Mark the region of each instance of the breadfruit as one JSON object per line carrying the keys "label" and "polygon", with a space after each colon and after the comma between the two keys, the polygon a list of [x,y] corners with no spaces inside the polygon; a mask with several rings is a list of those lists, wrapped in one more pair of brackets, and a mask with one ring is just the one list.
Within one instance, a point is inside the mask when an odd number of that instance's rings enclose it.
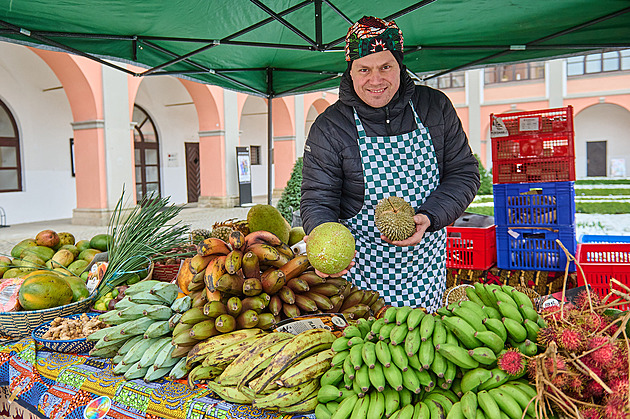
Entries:
{"label": "breadfruit", "polygon": [[310,263],[314,268],[321,272],[329,275],[338,273],[346,269],[354,257],[355,251],[355,240],[350,231],[343,224],[332,222],[328,222],[320,225],[313,229],[309,235],[306,245],[307,256]]}
{"label": "breadfruit", "polygon": [[247,218],[250,232],[265,230],[273,233],[285,243],[288,243],[289,239],[289,233],[291,228],[289,224],[286,220],[276,208],[270,205],[259,204],[254,206],[248,211]]}
{"label": "breadfruit", "polygon": [[402,198],[396,196],[392,196],[383,199],[378,203],[375,209],[375,223],[380,232],[391,241],[401,241],[407,239],[416,232],[416,224],[414,220],[415,211],[409,203]]}

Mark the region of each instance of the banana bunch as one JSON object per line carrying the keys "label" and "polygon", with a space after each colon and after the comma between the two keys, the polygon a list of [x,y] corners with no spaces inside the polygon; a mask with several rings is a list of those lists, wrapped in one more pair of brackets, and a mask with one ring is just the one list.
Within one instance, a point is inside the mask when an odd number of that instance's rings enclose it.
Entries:
{"label": "banana bunch", "polygon": [[259,329],[244,329],[217,336],[197,345],[188,355],[187,362],[190,365],[198,364],[190,372],[188,378],[189,386],[193,386],[196,380],[209,379],[207,386],[222,399],[233,403],[250,404],[263,409],[275,410],[286,414],[312,412],[318,403],[319,379],[329,370],[333,352],[330,348],[335,338],[334,334],[324,329],[311,329],[296,335],[280,332],[266,333]]}
{"label": "banana bunch", "polygon": [[97,341],[89,355],[112,359],[115,365],[113,370],[115,374],[123,374],[127,380],[143,378],[147,381],[154,381],[167,375],[176,379],[183,378],[188,372],[185,360],[186,352],[177,351],[172,342],[172,332],[178,324],[183,313],[191,307],[192,301],[188,295],[178,299],[178,285],[146,279],[127,288],[125,297],[115,305],[115,309],[99,316],[100,320],[111,326],[93,333],[86,338],[91,341]]}
{"label": "banana bunch", "polygon": [[[506,343],[521,350],[523,354],[530,356],[536,354],[536,345],[511,322],[490,317],[476,302],[464,301],[439,310],[442,316],[427,314],[422,310],[409,307],[389,307],[378,321],[359,319],[356,325],[347,326],[342,337],[331,344],[335,354],[331,361],[332,368],[322,376],[316,411],[317,419],[375,418],[396,416],[409,417],[452,417],[456,418],[501,417],[497,410],[510,417],[522,417],[526,408],[531,415],[532,398],[519,395],[512,387],[520,385],[534,391],[526,381],[515,381],[524,374],[524,370],[511,374],[498,367],[497,361],[506,351]],[[512,300],[529,307],[532,302],[523,293]],[[487,416],[477,416],[477,405],[471,408],[473,395]],[[461,404],[460,399],[467,393],[466,404]],[[513,292],[506,287],[504,292]],[[527,298],[529,305],[520,296]]]}

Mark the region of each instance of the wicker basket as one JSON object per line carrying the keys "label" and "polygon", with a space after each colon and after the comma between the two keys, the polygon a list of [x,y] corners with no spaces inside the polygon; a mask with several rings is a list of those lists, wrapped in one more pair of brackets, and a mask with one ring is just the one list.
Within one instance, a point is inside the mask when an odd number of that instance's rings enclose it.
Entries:
{"label": "wicker basket", "polygon": [[[89,341],[85,338],[69,340],[53,340],[43,339],[44,334],[47,332],[50,326],[51,320],[39,326],[32,332],[32,336],[38,345],[55,352],[66,353],[81,353],[88,352],[93,348],[96,343],[95,341]],[[77,318],[83,314],[75,314],[68,316],[63,316],[70,319]],[[85,313],[90,317],[94,317],[99,315],[99,313]]]}
{"label": "wicker basket", "polygon": [[447,306],[452,303],[466,300],[470,300],[467,296],[465,291],[465,287],[474,287],[468,284],[457,285],[449,288],[445,291],[443,305]]}
{"label": "wicker basket", "polygon": [[96,293],[92,293],[89,297],[83,300],[71,303],[63,306],[40,310],[30,311],[0,312],[0,333],[15,338],[22,338],[30,335],[38,327],[47,322],[51,321],[57,317],[61,317],[88,312],[90,305],[96,300]]}
{"label": "wicker basket", "polygon": [[180,264],[166,265],[157,264],[153,263],[152,279],[166,282],[170,282],[175,279],[180,268]]}

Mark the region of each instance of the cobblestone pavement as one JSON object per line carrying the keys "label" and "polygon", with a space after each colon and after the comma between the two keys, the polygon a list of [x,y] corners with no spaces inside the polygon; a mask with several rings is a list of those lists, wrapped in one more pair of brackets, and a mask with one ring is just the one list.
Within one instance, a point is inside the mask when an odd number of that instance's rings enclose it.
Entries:
{"label": "cobblestone pavement", "polygon": [[[47,229],[51,229],[57,232],[70,232],[75,236],[76,240],[91,239],[94,235],[107,232],[107,226],[102,226],[82,225],[72,224],[71,219],[60,219],[38,222],[12,225],[8,227],[0,228],[0,255],[9,255],[12,247],[20,241],[27,238],[34,238],[38,232]],[[247,213],[250,207],[218,208],[208,208],[184,207],[176,219],[181,221],[186,224],[190,225],[191,229],[195,229],[199,228],[210,229],[215,222],[223,221],[231,218],[246,219]]]}

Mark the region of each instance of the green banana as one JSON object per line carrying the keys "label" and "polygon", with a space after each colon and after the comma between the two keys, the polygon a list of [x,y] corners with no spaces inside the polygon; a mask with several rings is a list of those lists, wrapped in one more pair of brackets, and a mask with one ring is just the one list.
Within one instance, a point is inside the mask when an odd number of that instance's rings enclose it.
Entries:
{"label": "green banana", "polygon": [[145,339],[155,338],[167,335],[172,331],[168,320],[163,320],[161,321],[155,321],[148,327],[144,333]]}
{"label": "green banana", "polygon": [[381,328],[382,328],[385,323],[385,319],[381,317],[381,318],[376,319],[372,324],[370,331],[374,336],[378,336]]}
{"label": "green banana", "polygon": [[124,374],[124,376],[125,380],[129,381],[133,379],[141,378],[145,376],[147,371],[148,371],[148,367],[141,367],[136,363],[132,365],[131,365]]}
{"label": "green banana", "polygon": [[186,358],[181,358],[174,367],[173,367],[168,375],[169,378],[177,380],[177,379],[181,379],[186,376],[186,375],[189,371],[189,369],[186,364]]}
{"label": "green banana", "polygon": [[497,358],[494,352],[490,348],[484,347],[479,347],[468,351],[469,355],[481,364],[486,365],[492,365],[496,363]]}
{"label": "green banana", "polygon": [[409,331],[410,331],[416,328],[420,325],[422,320],[426,314],[423,310],[419,308],[414,308],[408,315],[406,321],[407,326]]}
{"label": "green banana", "polygon": [[172,303],[171,307],[172,311],[179,313],[183,313],[192,307],[192,298],[188,295],[185,296],[177,299]]}
{"label": "green banana", "polygon": [[503,412],[512,419],[521,419],[523,415],[523,410],[514,398],[510,396],[507,392],[503,391],[499,388],[488,390],[488,394],[493,398],[500,409]]}
{"label": "green banana", "polygon": [[430,388],[435,386],[435,381],[432,375],[429,371],[425,370],[413,370],[416,374],[421,385],[425,386]]}
{"label": "green banana", "polygon": [[125,296],[131,296],[141,292],[149,291],[151,288],[161,282],[157,280],[144,280],[129,286],[125,291]]}
{"label": "green banana", "polygon": [[454,403],[450,410],[448,414],[447,419],[463,419],[465,418],[463,414],[462,409],[461,402],[458,402]]}
{"label": "green banana", "polygon": [[331,419],[347,419],[351,416],[353,409],[355,405],[359,400],[358,395],[354,394],[354,395],[348,397],[341,401],[339,405],[337,410],[332,415]]}
{"label": "green banana", "polygon": [[125,341],[125,343],[119,348],[118,353],[118,354],[123,356],[127,354],[135,344],[143,340],[143,336],[141,335],[137,335]]}
{"label": "green banana", "polygon": [[390,336],[391,332],[396,325],[395,322],[391,323],[386,322],[383,326],[379,331],[379,340],[385,340],[390,338]]}
{"label": "green banana", "polygon": [[527,333],[527,338],[532,341],[535,342],[537,341],[538,333],[540,328],[539,327],[537,323],[532,321],[528,319],[525,319],[523,323],[526,329]]}
{"label": "green banana", "polygon": [[457,345],[449,344],[442,344],[436,346],[436,350],[443,356],[448,360],[461,368],[467,369],[471,369],[479,367],[479,362],[475,360],[468,354],[467,350]]}
{"label": "green banana", "polygon": [[292,363],[300,360],[314,353],[330,348],[332,343],[336,338],[332,332],[324,329],[310,329],[297,335],[288,341],[281,350],[277,353],[269,367],[263,373],[257,386],[251,388],[257,393],[263,391],[268,385],[285,371]]}
{"label": "green banana", "polygon": [[492,318],[489,318],[484,321],[484,324],[488,330],[493,332],[499,336],[504,343],[507,339],[507,332],[501,320]]}
{"label": "green banana", "polygon": [[112,310],[99,315],[98,318],[99,320],[111,326],[112,325],[118,325],[127,321],[127,319],[125,319],[121,318],[119,314],[121,310]]}
{"label": "green banana", "polygon": [[342,392],[336,387],[332,385],[322,385],[318,391],[317,395],[319,403],[324,404],[336,400],[342,396]]}
{"label": "green banana", "polygon": [[437,317],[436,316],[434,328],[432,335],[432,339],[434,346],[442,343],[446,343],[447,331],[443,322],[441,318]]}
{"label": "green banana", "polygon": [[159,379],[165,376],[171,371],[172,367],[172,364],[171,366],[160,368],[155,367],[157,366],[152,366],[148,368],[144,378],[145,381],[154,381]]}
{"label": "green banana", "polygon": [[298,386],[307,381],[319,379],[323,374],[329,370],[330,366],[330,360],[333,355],[333,351],[329,349],[312,355],[301,360],[291,366],[280,376],[279,380],[283,386],[289,388]]}
{"label": "green banana", "polygon": [[412,312],[413,308],[409,306],[401,306],[403,307],[399,307],[396,311],[396,314],[395,321],[397,325],[401,325],[406,322],[408,315]]}
{"label": "green banana", "polygon": [[501,320],[502,316],[500,312],[496,308],[489,306],[484,306],[486,305],[482,306],[482,309],[488,318],[496,319],[497,320]]}
{"label": "green banana", "polygon": [[363,362],[367,365],[369,369],[374,369],[377,361],[376,354],[375,343],[367,341],[363,344],[361,356],[362,355]]}
{"label": "green banana", "polygon": [[342,367],[344,371],[345,377],[346,377],[350,380],[353,380],[355,376],[355,370],[349,356],[344,360]]}
{"label": "green banana", "polygon": [[531,300],[526,294],[516,290],[517,289],[512,289],[509,295],[511,296],[518,306],[522,306],[521,305],[534,309],[534,308],[533,304]]}
{"label": "green banana", "polygon": [[307,398],[294,404],[289,406],[285,406],[280,409],[284,414],[293,414],[291,415],[303,414],[313,412],[315,408],[318,404],[317,399],[315,395],[311,394],[310,396],[306,396]]}
{"label": "green banana", "polygon": [[435,373],[438,378],[443,378],[447,369],[448,361],[438,352],[434,350],[434,357],[430,367],[431,371]]}
{"label": "green banana", "polygon": [[474,391],[483,383],[493,377],[493,372],[483,367],[481,367],[466,371],[461,379],[461,390],[464,394],[470,391]]}
{"label": "green banana", "polygon": [[510,377],[506,372],[498,368],[494,368],[490,371],[492,372],[492,377],[479,385],[478,390],[489,390],[500,386],[508,381]]}
{"label": "green banana", "polygon": [[400,369],[393,363],[387,368],[383,369],[384,376],[387,382],[391,387],[397,391],[401,391],[403,387],[403,382],[402,373]]}
{"label": "green banana", "polygon": [[429,370],[434,360],[435,353],[435,349],[431,335],[429,338],[421,343],[418,353],[418,358],[424,370]]}
{"label": "green banana", "polygon": [[476,393],[473,391],[465,392],[461,398],[461,409],[463,416],[467,419],[476,419],[476,413],[478,405]]}
{"label": "green banana", "polygon": [[158,296],[153,294],[148,291],[143,291],[128,297],[132,303],[139,304],[151,305],[158,304],[164,305],[165,301]]}
{"label": "green banana", "polygon": [[144,334],[146,331],[155,321],[145,317],[143,317],[138,319],[130,321],[124,324],[120,331],[120,335],[127,335],[132,336],[142,334]]}
{"label": "green banana", "polygon": [[524,391],[519,386],[513,385],[510,381],[497,388],[510,396],[518,403],[520,407],[523,411],[527,411],[527,414],[533,417],[535,416],[535,397],[531,397]]}
{"label": "green banana", "polygon": [[363,364],[363,360],[362,355],[364,343],[353,345],[350,349],[348,357],[349,357],[354,369],[359,370]]}
{"label": "green banana", "polygon": [[402,324],[400,325],[396,325],[391,331],[389,337],[391,345],[399,345],[403,343],[409,331],[406,324]]}
{"label": "green banana", "polygon": [[523,317],[529,319],[530,321],[537,322],[540,317],[538,313],[535,309],[532,308],[527,306],[522,305],[518,307],[521,313],[522,313]]}
{"label": "green banana", "polygon": [[345,337],[349,339],[356,336],[362,338],[363,338],[362,334],[358,326],[354,325],[349,325],[344,328],[343,334],[342,332],[343,337]]}
{"label": "green banana", "polygon": [[413,418],[414,410],[414,406],[411,404],[405,404],[404,407],[399,410],[398,419],[411,419]]}
{"label": "green banana", "polygon": [[386,385],[386,382],[384,374],[383,367],[380,363],[376,363],[374,369],[368,369],[368,377],[372,386],[379,392],[383,392]]}
{"label": "green banana", "polygon": [[117,310],[122,310],[128,307],[135,305],[135,303],[131,302],[130,298],[127,294],[126,296],[115,304],[114,308]]}
{"label": "green banana", "polygon": [[[172,316],[173,312],[169,306],[159,304],[155,304],[147,307],[142,311],[142,315],[143,315],[154,320],[168,320]],[[127,309],[123,311],[127,311]]]}
{"label": "green banana", "polygon": [[135,344],[125,355],[122,362],[125,364],[129,365],[137,363],[141,359],[144,354],[158,339],[142,339]]}
{"label": "green banana", "polygon": [[345,352],[343,351],[347,351],[351,348],[348,344],[350,338],[344,337],[339,337],[332,343],[331,348],[332,350],[338,353]]}
{"label": "green banana", "polygon": [[342,366],[336,366],[331,368],[322,375],[320,379],[320,385],[324,386],[325,385],[331,385],[335,386],[342,381],[344,372]]}
{"label": "green banana", "polygon": [[473,286],[468,286],[464,287],[466,295],[470,301],[472,301],[480,306],[480,307],[484,305],[483,301],[477,293],[475,287]]}
{"label": "green banana", "polygon": [[439,392],[435,391],[430,393],[424,397],[424,402],[431,401],[436,402],[442,406],[444,412],[447,416],[451,409],[454,403],[447,397]]}
{"label": "green banana", "polygon": [[505,316],[502,320],[507,332],[509,336],[517,342],[523,342],[527,337],[527,331],[524,326],[520,323],[513,319]]}
{"label": "green banana", "polygon": [[[172,368],[182,357],[172,357],[173,352],[176,348],[172,345],[166,345],[158,354],[154,362],[154,367],[159,369],[160,368],[168,368],[166,367]],[[167,373],[171,370],[169,369]]]}
{"label": "green banana", "polygon": [[482,344],[473,334],[477,331],[464,320],[458,317],[445,317],[443,321],[445,325],[457,338],[460,341],[469,349],[474,349]]}
{"label": "green banana", "polygon": [[383,393],[384,397],[385,413],[385,417],[390,417],[394,412],[398,410],[400,403],[400,396],[398,390],[394,389],[390,387],[386,387]]}
{"label": "green banana", "polygon": [[393,345],[391,342],[389,345],[389,349],[393,363],[402,371],[406,371],[408,368],[408,363],[409,359],[404,349],[401,345]]}
{"label": "green banana", "polygon": [[345,359],[349,354],[349,351],[342,351],[344,352],[339,352],[335,354],[331,360],[331,366],[333,367],[338,366],[342,366]]}
{"label": "green banana", "polygon": [[391,362],[391,353],[388,345],[384,340],[379,340],[375,345],[375,354],[378,360],[382,365],[382,366],[386,368],[390,366]]}
{"label": "green banana", "polygon": [[505,343],[496,333],[489,331],[483,331],[481,332],[474,332],[474,337],[483,343],[487,347],[491,349],[497,355],[504,347]]}
{"label": "green banana", "polygon": [[97,330],[86,337],[87,341],[93,341],[95,342],[110,335],[114,335],[119,334],[120,330],[124,327],[126,323],[119,324],[121,325],[112,326]]}
{"label": "green banana", "polygon": [[402,382],[404,387],[414,393],[418,394],[422,392],[422,386],[416,373],[413,369],[408,369],[402,372]]}
{"label": "green banana", "polygon": [[517,344],[513,346],[520,350],[519,351],[525,355],[530,357],[536,355],[538,351],[538,347],[536,343],[533,342],[528,339],[527,339],[523,342],[517,343]]}
{"label": "green banana", "polygon": [[378,391],[374,392],[374,391],[369,394],[369,409],[365,418],[366,419],[381,419],[385,412],[385,398],[384,394]]}
{"label": "green banana", "polygon": [[169,306],[174,302],[178,295],[179,289],[177,285],[166,282],[160,282],[152,287],[149,291],[149,293],[154,295],[161,299],[163,302]]}
{"label": "green banana", "polygon": [[500,289],[496,289],[492,291],[497,300],[497,306],[499,302],[503,302],[511,305],[515,308],[519,307],[518,306],[516,302],[514,300],[509,294],[505,292]]}
{"label": "green banana", "polygon": [[420,333],[421,341],[426,341],[433,333],[435,325],[435,316],[431,315],[425,315],[422,319],[420,325]]}
{"label": "green banana", "polygon": [[428,408],[430,414],[430,418],[433,419],[445,419],[446,417],[445,413],[444,408],[441,404],[434,400],[426,400],[424,401]]}
{"label": "green banana", "polygon": [[390,306],[385,312],[383,315],[384,320],[386,324],[396,323],[396,315],[398,308],[399,307],[394,306]]}
{"label": "green banana", "polygon": [[114,374],[121,375],[122,375],[132,366],[129,364],[125,364],[121,362],[119,362],[114,366],[113,370],[112,370]]}
{"label": "green banana", "polygon": [[332,415],[332,414],[325,404],[319,403],[318,403],[314,410],[315,416],[318,419],[331,419]]}
{"label": "green banana", "polygon": [[362,364],[359,370],[356,371],[354,380],[357,385],[362,393],[367,394],[370,388],[371,384],[369,377],[369,369],[366,364]]}
{"label": "green banana", "polygon": [[453,309],[453,313],[457,316],[461,318],[465,321],[477,331],[485,331],[486,327],[483,324],[483,318],[477,312],[466,307],[457,307]]}
{"label": "green banana", "polygon": [[500,418],[500,409],[495,400],[487,391],[483,390],[477,393],[477,398],[479,407],[483,410],[485,416],[489,418]]}
{"label": "green banana", "polygon": [[476,294],[477,294],[482,301],[483,303],[482,305],[488,306],[492,306],[492,301],[488,296],[487,290],[486,289],[482,283],[478,282],[477,282],[473,284],[475,289]]}
{"label": "green banana", "polygon": [[517,307],[508,303],[502,301],[498,301],[497,304],[499,308],[500,313],[505,317],[512,319],[520,323],[524,322],[523,321],[523,317]]}
{"label": "green banana", "polygon": [[172,346],[170,337],[164,337],[156,340],[156,342],[151,345],[142,356],[138,362],[138,366],[141,368],[148,367],[153,365],[158,355],[163,348],[167,345]]}
{"label": "green banana", "polygon": [[417,353],[420,347],[422,342],[420,334],[420,328],[415,328],[410,330],[409,330],[405,339],[404,345],[404,349],[408,356],[410,357]]}

